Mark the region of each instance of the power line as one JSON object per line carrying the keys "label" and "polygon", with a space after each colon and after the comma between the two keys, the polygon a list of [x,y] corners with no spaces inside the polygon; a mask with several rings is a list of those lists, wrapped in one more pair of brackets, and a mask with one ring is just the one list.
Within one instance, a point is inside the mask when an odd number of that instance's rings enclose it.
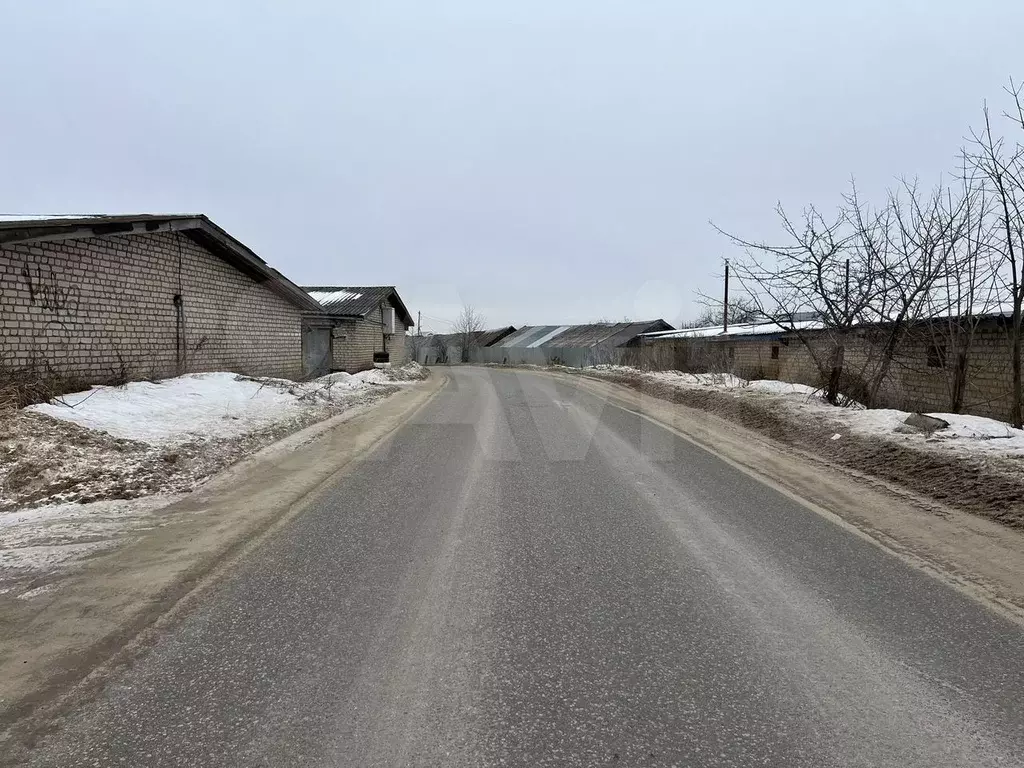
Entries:
{"label": "power line", "polygon": [[424,313],[422,317],[429,320],[442,323],[450,327],[454,327],[455,324],[452,322],[444,319],[431,316]]}

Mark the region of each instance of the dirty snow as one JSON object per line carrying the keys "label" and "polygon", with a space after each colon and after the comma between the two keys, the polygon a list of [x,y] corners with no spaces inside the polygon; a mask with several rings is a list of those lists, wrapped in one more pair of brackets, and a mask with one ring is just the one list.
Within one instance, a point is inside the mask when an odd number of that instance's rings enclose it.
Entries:
{"label": "dirty snow", "polygon": [[26,410],[70,422],[89,429],[105,432],[117,438],[141,441],[153,445],[166,445],[201,437],[205,439],[236,437],[294,417],[309,405],[343,400],[350,394],[374,385],[395,385],[407,382],[410,372],[418,373],[422,367],[412,364],[406,367],[385,370],[374,369],[353,375],[341,372],[303,383],[271,378],[256,379],[223,372],[190,374],[158,382],[132,382],[122,387],[96,386],[88,391],[63,396],[53,402],[31,406]]}
{"label": "dirty snow", "polygon": [[112,436],[154,444],[184,441],[198,435],[209,437],[231,437],[266,426],[284,418],[298,407],[298,398],[274,382],[245,379],[230,373],[205,373],[187,375],[159,382],[132,382],[123,387],[97,386],[86,392],[67,395],[54,402],[30,406],[27,410],[74,423],[87,428],[106,432]]}
{"label": "dirty snow", "polygon": [[424,367],[413,364],[380,371],[374,370],[354,375],[338,372],[306,383],[272,378],[257,379],[226,373],[193,374],[158,382],[135,382],[122,387],[100,387],[63,397],[61,402],[32,406],[0,420],[0,594],[38,587],[37,581],[157,524],[155,513],[239,459],[306,427],[358,406],[367,406],[393,393],[402,385],[426,377]]}
{"label": "dirty snow", "polygon": [[[856,404],[851,407],[839,407],[828,404],[814,387],[773,380],[745,380],[728,373],[687,374],[676,371],[646,372],[626,366],[601,365],[583,370],[590,375],[630,375],[677,387],[728,390],[737,397],[773,397],[781,407],[801,418],[817,418],[835,427],[837,422],[855,433],[913,445],[924,450],[942,450],[964,455],[984,454],[1014,458],[1024,457],[1024,430],[1016,430],[1006,423],[986,417],[930,412],[926,414],[949,422],[949,427],[927,434],[910,429],[904,423],[910,412],[891,409],[867,409]],[[836,433],[831,439],[841,439],[842,433]]]}

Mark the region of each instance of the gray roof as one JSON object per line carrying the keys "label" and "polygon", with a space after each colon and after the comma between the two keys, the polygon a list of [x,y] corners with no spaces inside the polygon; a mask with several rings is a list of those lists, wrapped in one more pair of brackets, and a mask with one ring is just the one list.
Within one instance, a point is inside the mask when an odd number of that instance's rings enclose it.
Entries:
{"label": "gray roof", "polygon": [[533,342],[541,338],[547,333],[557,330],[560,326],[524,326],[512,334],[504,338],[496,346],[504,348],[518,348],[527,347]]}
{"label": "gray roof", "polygon": [[614,323],[597,323],[578,325],[565,325],[527,326],[504,338],[495,346],[503,348],[587,348],[596,346],[615,347],[624,345],[646,332],[672,329],[669,324],[660,320]]}
{"label": "gray roof", "polygon": [[[485,347],[492,346],[517,330],[513,325],[501,328],[484,330],[471,333],[471,345],[477,347]],[[447,334],[434,334],[429,337],[432,344],[443,343],[454,346],[462,344],[463,334],[455,333]]]}
{"label": "gray roof", "polygon": [[0,244],[39,241],[51,241],[119,235],[126,235],[173,231],[181,233],[299,308],[308,311],[318,311],[321,307],[308,294],[269,265],[253,251],[202,214],[126,214],[118,215],[0,216]]}
{"label": "gray roof", "polygon": [[407,327],[414,324],[413,318],[399,296],[394,286],[351,287],[347,286],[304,286],[303,290],[312,295],[329,315],[339,317],[357,317],[364,318],[379,307],[383,303],[390,303],[398,310],[400,318]]}

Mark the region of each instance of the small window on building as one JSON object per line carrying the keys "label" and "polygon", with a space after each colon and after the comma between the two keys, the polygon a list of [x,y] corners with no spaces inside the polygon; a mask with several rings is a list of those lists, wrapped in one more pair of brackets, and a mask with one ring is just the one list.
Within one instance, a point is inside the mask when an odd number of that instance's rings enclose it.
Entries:
{"label": "small window on building", "polygon": [[735,355],[735,351],[734,347],[730,346],[728,349],[728,358],[733,359]]}
{"label": "small window on building", "polygon": [[931,368],[944,368],[946,363],[946,348],[944,344],[930,344],[927,355],[927,366]]}
{"label": "small window on building", "polygon": [[771,359],[775,360],[779,359],[780,349],[779,345],[773,345],[771,348]]}

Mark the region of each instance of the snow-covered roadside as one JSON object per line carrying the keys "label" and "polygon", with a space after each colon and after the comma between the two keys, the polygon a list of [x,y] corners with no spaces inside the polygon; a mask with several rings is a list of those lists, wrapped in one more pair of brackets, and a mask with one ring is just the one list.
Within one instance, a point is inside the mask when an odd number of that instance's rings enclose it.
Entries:
{"label": "snow-covered roadside", "polygon": [[[908,427],[905,422],[912,413],[893,409],[867,409],[857,406],[839,407],[828,404],[812,386],[770,380],[745,380],[730,374],[687,374],[676,371],[646,372],[624,366],[596,366],[583,370],[587,375],[612,377],[626,375],[678,388],[726,391],[736,397],[771,398],[775,405],[798,418],[819,420],[824,424],[843,427],[858,435],[878,438],[925,450],[941,451],[948,454],[1001,457],[1019,460],[1024,457],[1024,430],[1016,430],[1008,424],[994,419],[969,415],[938,413],[924,414],[948,422],[949,426],[929,433]],[[837,439],[842,440],[841,428]]]}
{"label": "snow-covered roadside", "polygon": [[336,373],[307,382],[295,382],[283,379],[245,377],[223,372],[192,374],[157,382],[133,382],[121,387],[96,386],[87,392],[66,395],[53,402],[30,406],[26,410],[108,433],[114,437],[145,442],[152,445],[168,445],[188,441],[194,438],[233,437],[278,423],[312,407],[343,404],[357,394],[375,386],[407,384],[406,368],[392,370],[374,369],[355,374]]}
{"label": "snow-covered roadside", "polygon": [[222,468],[298,430],[361,405],[371,404],[426,376],[426,370],[414,363],[397,369],[367,371],[353,375],[338,373],[308,382],[250,378],[228,373],[191,374],[159,382],[135,382],[122,387],[97,387],[0,418],[0,595],[13,591],[16,596],[44,594],[35,587],[57,571],[160,522],[153,513],[192,490]]}

